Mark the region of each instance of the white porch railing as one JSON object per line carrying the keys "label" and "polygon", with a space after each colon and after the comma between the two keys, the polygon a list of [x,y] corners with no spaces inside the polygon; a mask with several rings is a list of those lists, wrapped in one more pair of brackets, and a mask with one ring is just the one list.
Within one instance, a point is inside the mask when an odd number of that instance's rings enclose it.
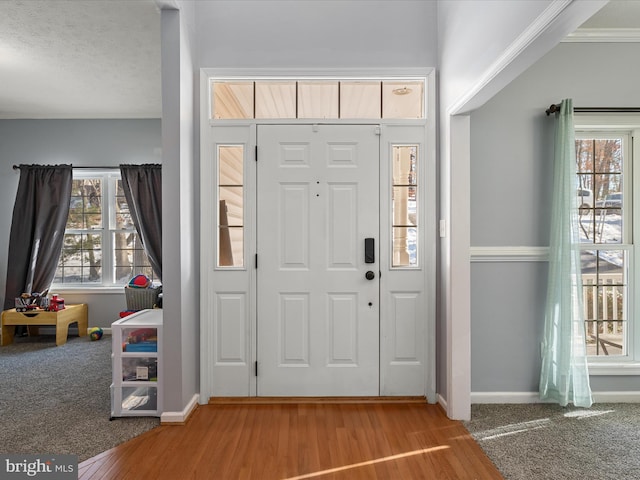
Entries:
{"label": "white porch railing", "polygon": [[601,282],[598,286],[596,274],[583,274],[582,278],[583,288],[584,315],[586,322],[587,355],[621,355],[625,354],[626,319],[624,315],[626,301],[624,297],[624,280],[622,274],[601,274],[597,275]]}

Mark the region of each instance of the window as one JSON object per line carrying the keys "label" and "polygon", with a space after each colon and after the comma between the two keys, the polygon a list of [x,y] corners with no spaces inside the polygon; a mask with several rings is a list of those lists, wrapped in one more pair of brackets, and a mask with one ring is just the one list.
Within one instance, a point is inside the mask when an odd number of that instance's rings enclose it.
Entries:
{"label": "window", "polygon": [[576,150],[578,197],[577,201],[581,246],[581,261],[587,354],[593,357],[613,357],[633,359],[632,324],[633,313],[630,309],[631,275],[633,268],[633,212],[631,199],[632,171],[631,147],[632,137],[630,132],[616,131],[595,132],[583,131],[576,134]]}
{"label": "window", "polygon": [[153,272],[134,227],[123,191],[119,172],[74,171],[69,214],[66,227],[63,246],[54,281],[57,286],[107,287],[126,284],[134,275],[143,274],[153,279]]}
{"label": "window", "polygon": [[244,158],[244,145],[219,145],[217,149],[218,207],[218,267],[242,267],[244,263],[244,170],[243,166]]}
{"label": "window", "polygon": [[319,78],[301,79],[276,78],[256,81],[212,79],[210,85],[211,119],[279,119],[283,118],[296,119],[424,119],[425,81],[416,79],[331,79]]}
{"label": "window", "polygon": [[417,219],[417,175],[418,145],[392,145],[392,152],[393,171],[392,180],[392,237],[393,241],[392,256],[392,267],[414,267],[418,266],[417,237],[418,226]]}

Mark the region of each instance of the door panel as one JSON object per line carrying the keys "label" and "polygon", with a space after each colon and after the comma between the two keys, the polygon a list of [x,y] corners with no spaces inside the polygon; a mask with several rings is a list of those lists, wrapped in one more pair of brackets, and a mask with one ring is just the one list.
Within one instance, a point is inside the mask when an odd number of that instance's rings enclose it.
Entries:
{"label": "door panel", "polygon": [[[258,126],[257,217],[258,221],[257,242],[259,262],[257,272],[257,357],[258,363],[257,392],[258,396],[352,396],[379,395],[379,264],[364,263],[364,238],[379,238],[379,140],[375,126],[331,125]],[[369,281],[364,275],[370,269],[375,277]]]}

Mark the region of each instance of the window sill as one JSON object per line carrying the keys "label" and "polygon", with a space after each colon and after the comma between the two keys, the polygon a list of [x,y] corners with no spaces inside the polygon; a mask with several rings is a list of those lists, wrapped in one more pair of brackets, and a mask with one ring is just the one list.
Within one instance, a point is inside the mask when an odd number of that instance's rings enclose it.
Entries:
{"label": "window sill", "polygon": [[124,295],[124,285],[120,286],[112,286],[104,287],[100,286],[90,287],[85,286],[81,287],[63,286],[59,286],[53,285],[49,291],[60,295],[91,294],[101,295],[102,294],[120,294]]}
{"label": "window sill", "polygon": [[640,362],[621,362],[615,363],[590,363],[588,367],[590,376],[627,376],[640,375]]}

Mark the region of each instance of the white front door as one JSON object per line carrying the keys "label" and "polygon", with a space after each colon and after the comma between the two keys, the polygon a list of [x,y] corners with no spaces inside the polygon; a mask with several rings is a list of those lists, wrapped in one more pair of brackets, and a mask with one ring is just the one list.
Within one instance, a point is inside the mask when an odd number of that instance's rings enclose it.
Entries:
{"label": "white front door", "polygon": [[257,396],[379,396],[379,270],[379,127],[372,125],[259,125],[257,132],[258,156],[257,179]]}

